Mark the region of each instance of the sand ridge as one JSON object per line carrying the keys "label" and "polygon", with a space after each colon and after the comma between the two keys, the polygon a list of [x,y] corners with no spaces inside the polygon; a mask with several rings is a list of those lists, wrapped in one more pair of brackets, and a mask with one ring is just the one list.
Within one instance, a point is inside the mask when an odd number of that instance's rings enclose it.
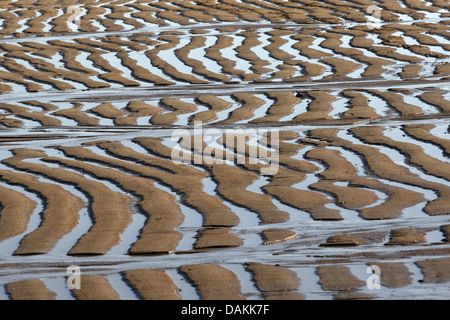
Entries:
{"label": "sand ridge", "polygon": [[[448,296],[449,215],[449,90],[450,62],[449,4],[446,0],[420,1],[265,0],[133,1],[124,0],[80,1],[0,1],[0,239],[0,299],[45,299],[114,300],[126,298],[151,300],[210,299],[321,299],[444,298]],[[63,287],[68,262],[81,265],[81,290]],[[380,267],[382,291],[368,289],[369,266]],[[277,156],[275,173],[267,174],[263,157],[254,162],[254,155]],[[381,24],[373,28],[368,22],[370,5],[381,8]],[[204,138],[199,144],[188,137],[202,121]],[[70,6],[80,9],[79,20],[70,21]],[[243,140],[243,149],[233,142]],[[175,130],[184,134],[174,139]]]}

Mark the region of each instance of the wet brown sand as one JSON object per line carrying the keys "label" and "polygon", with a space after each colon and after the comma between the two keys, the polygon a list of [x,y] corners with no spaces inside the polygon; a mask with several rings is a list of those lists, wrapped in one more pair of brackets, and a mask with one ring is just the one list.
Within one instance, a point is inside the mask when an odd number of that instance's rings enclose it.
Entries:
{"label": "wet brown sand", "polygon": [[[252,299],[397,299],[448,299],[450,224],[449,128],[450,64],[449,4],[444,1],[359,1],[208,1],[101,1],[38,1],[0,2],[3,25],[0,34],[0,266],[0,299],[135,299],[158,300],[203,299],[233,300]],[[270,175],[260,174],[267,163],[251,163],[251,155],[268,151],[271,133],[262,130],[279,130],[277,171]],[[191,129],[199,120],[210,131],[199,145],[187,137],[171,139],[176,129]],[[81,289],[69,289],[64,284],[68,265],[81,265]],[[367,6],[375,4],[382,8],[382,25],[376,29],[367,24]],[[381,290],[369,289],[367,267],[375,265],[381,270]],[[68,26],[70,4],[84,8],[78,29]],[[243,150],[230,142],[263,132],[257,145],[248,142]],[[175,147],[183,148],[182,163],[172,161]]]}

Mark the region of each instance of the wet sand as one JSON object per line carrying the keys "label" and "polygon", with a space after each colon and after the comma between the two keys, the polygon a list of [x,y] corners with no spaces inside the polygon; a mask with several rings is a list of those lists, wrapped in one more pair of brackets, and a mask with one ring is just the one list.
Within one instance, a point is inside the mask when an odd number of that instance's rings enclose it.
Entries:
{"label": "wet sand", "polygon": [[[0,252],[0,300],[42,299],[115,300],[178,300],[439,299],[448,299],[450,239],[450,83],[450,5],[445,1],[302,1],[257,0],[185,1],[68,1],[38,0],[0,3]],[[267,163],[250,161],[254,152],[277,152],[279,166],[274,174],[261,174]],[[202,121],[204,138],[198,145],[193,139],[171,137],[178,128],[193,132],[197,121]],[[81,266],[81,289],[68,289],[66,267]],[[366,281],[372,274],[367,267],[378,266],[381,273],[381,289],[370,289]],[[367,7],[376,4],[381,10],[381,23],[375,27],[368,23]],[[246,132],[263,135],[247,141],[243,151],[232,143]],[[70,21],[69,4],[81,8],[79,24]],[[270,137],[275,129],[279,134],[279,149],[274,151]],[[172,161],[174,152],[182,150],[181,163]]]}

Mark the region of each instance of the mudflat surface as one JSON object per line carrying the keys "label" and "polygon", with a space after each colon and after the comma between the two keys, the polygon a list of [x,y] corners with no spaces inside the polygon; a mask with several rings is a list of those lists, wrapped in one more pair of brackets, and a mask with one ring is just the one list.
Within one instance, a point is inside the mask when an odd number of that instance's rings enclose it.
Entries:
{"label": "mudflat surface", "polygon": [[[450,6],[447,1],[311,1],[251,0],[149,1],[39,1],[0,1],[0,299],[125,299],[171,300],[224,299],[449,299],[450,207]],[[81,289],[67,288],[68,266],[80,266]],[[276,171],[270,171],[260,157],[255,163],[253,155],[278,156]],[[381,21],[370,24],[370,5],[378,5]],[[375,269],[380,275],[380,289],[372,289],[368,282]],[[202,122],[202,140],[177,133],[198,134],[197,123]],[[242,150],[233,141],[246,141]]]}

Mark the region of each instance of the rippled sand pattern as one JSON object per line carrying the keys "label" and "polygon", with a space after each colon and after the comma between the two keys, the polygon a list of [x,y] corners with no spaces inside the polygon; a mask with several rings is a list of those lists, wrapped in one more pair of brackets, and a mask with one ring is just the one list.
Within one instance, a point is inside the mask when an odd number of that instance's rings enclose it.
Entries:
{"label": "rippled sand pattern", "polygon": [[[0,2],[0,299],[168,299],[448,299],[450,278],[450,4],[445,0],[319,1],[297,0],[101,1],[18,0]],[[265,163],[249,161],[253,150],[273,152],[270,135],[279,130],[279,168],[275,174],[262,174]],[[238,150],[227,138],[237,130],[267,133],[258,139],[247,141],[246,150]],[[200,146],[187,139],[173,136],[176,129],[194,130],[197,122],[202,122],[206,138]],[[72,265],[81,267],[81,289],[68,289],[66,268]],[[373,264],[381,271],[381,289],[372,289],[367,284]],[[377,26],[368,23],[370,5],[380,8],[381,20]],[[174,152],[184,151],[183,162],[173,162]]]}

